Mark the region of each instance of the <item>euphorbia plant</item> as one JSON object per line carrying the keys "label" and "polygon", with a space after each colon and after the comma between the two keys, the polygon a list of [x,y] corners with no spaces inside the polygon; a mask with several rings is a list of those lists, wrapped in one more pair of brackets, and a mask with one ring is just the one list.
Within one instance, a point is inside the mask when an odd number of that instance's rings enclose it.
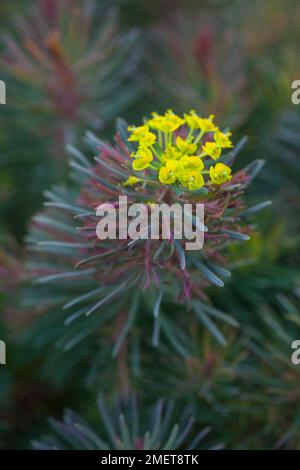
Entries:
{"label": "euphorbia plant", "polygon": [[[161,329],[173,344],[177,341],[172,335],[172,323],[185,327],[193,312],[202,323],[223,344],[226,340],[211,318],[235,324],[230,316],[209,307],[210,301],[205,290],[210,285],[223,286],[223,279],[231,275],[226,266],[227,248],[229,244],[248,239],[251,228],[245,221],[246,205],[243,199],[244,191],[261,166],[262,161],[256,161],[243,170],[233,173],[231,167],[240,143],[234,150],[230,132],[217,128],[212,117],[202,118],[193,111],[181,117],[168,110],[162,117],[156,114],[137,127],[128,126],[120,119],[114,146],[100,140],[89,132],[86,139],[95,156],[95,165],[80,150],[71,147],[73,176],[77,190],[56,189],[48,193],[47,212],[34,218],[30,241],[32,252],[30,267],[39,287],[30,292],[30,301],[35,298],[34,292],[38,292],[39,305],[42,300],[66,326],[58,329],[57,344],[67,351],[92,334],[100,335],[105,332],[105,338],[113,343],[113,354],[125,359],[122,353],[127,337],[136,337],[142,331],[139,341],[150,336],[148,321],[151,310],[154,320],[152,343],[157,346]],[[96,209],[100,204],[109,203],[118,211],[120,195],[127,196],[129,204],[142,203],[149,212],[154,202],[204,204],[204,228],[192,213],[194,227],[204,230],[205,243],[202,250],[190,252],[185,250],[184,241],[175,239],[170,232],[169,239],[112,239],[99,240],[96,234],[97,218]]]}

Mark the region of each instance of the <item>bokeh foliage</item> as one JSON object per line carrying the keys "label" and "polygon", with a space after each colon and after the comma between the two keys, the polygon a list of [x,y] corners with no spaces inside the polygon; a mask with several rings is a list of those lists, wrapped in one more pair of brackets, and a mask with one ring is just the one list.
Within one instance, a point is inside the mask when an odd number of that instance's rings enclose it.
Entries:
{"label": "bokeh foliage", "polygon": [[[143,435],[154,424],[148,416],[158,416],[160,396],[176,400],[177,409],[187,408],[194,419],[194,436],[211,426],[212,442],[204,440],[204,447],[213,447],[221,443],[230,448],[300,448],[299,367],[291,364],[291,344],[300,334],[299,298],[300,292],[299,254],[299,189],[300,177],[299,154],[300,109],[291,103],[291,83],[300,76],[297,62],[299,2],[292,0],[271,0],[247,2],[240,0],[139,1],[123,0],[91,2],[87,0],[65,1],[74,7],[73,15],[62,12],[61,21],[38,32],[40,14],[57,11],[57,0],[5,1],[0,6],[1,31],[7,39],[1,41],[1,78],[7,81],[8,105],[0,107],[0,283],[0,337],[8,342],[8,364],[0,367],[0,448],[29,448],[32,441],[46,442],[38,436],[49,435],[47,416],[57,417],[52,435],[67,431],[69,447],[81,446],[72,437],[72,427],[79,418],[69,411],[65,416],[65,428],[59,424],[64,409],[70,407],[84,417],[81,439],[96,428],[99,439],[105,435],[105,426],[98,428],[98,412],[93,403],[100,390],[108,404],[121,392],[138,391],[143,403]],[[250,207],[270,198],[273,204],[261,214],[251,214],[254,229],[249,242],[231,246],[228,267],[231,272],[223,288],[209,287],[206,293],[213,303],[206,306],[226,344],[219,344],[212,333],[193,316],[187,315],[184,322],[166,322],[164,339],[154,351],[152,344],[152,318],[133,328],[130,344],[117,361],[112,355],[112,346],[119,336],[106,326],[70,351],[67,346],[71,340],[61,320],[62,314],[46,286],[27,286],[24,242],[34,215],[40,211],[52,185],[66,185],[66,195],[78,192],[78,178],[70,182],[66,143],[82,148],[81,138],[87,128],[112,141],[116,119],[122,115],[127,121],[137,123],[152,110],[163,111],[167,106],[180,113],[192,107],[204,114],[214,112],[225,126],[231,125],[236,141],[247,135],[248,140],[236,162],[239,169],[257,159],[264,159],[266,163],[245,196]],[[53,51],[58,45],[69,68],[68,77],[76,77],[81,93],[76,116],[66,113],[68,106],[48,89],[54,79],[54,93],[65,76],[48,47],[49,39]],[[28,80],[18,62],[25,48],[28,61],[34,61],[35,75]],[[182,316],[181,306],[168,302],[163,307],[167,318]],[[89,19],[89,28],[81,35],[77,17]],[[173,413],[168,428],[171,433],[181,413]],[[68,294],[61,285],[61,301],[68,301]],[[68,85],[62,95],[73,97]],[[234,319],[224,324],[224,312]],[[116,311],[107,309],[106,315],[114,317]],[[126,422],[131,430],[134,423],[129,417]],[[26,39],[35,39],[29,48]],[[108,7],[116,7],[108,14]]]}

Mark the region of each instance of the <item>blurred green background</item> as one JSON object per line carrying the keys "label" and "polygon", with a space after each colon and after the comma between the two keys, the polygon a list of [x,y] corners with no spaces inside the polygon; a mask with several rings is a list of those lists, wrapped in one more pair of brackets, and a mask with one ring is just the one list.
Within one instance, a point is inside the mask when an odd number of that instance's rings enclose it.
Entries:
{"label": "blurred green background", "polygon": [[[291,363],[291,342],[300,338],[299,204],[300,186],[300,107],[291,103],[291,83],[300,77],[298,46],[300,38],[300,4],[293,0],[228,0],[152,0],[102,0],[95,2],[87,0],[2,0],[0,7],[1,44],[0,77],[7,85],[7,104],[0,107],[0,338],[7,342],[8,364],[0,367],[0,448],[30,448],[32,440],[47,430],[47,416],[61,416],[63,408],[72,407],[95,422],[94,396],[104,388],[108,402],[119,389],[112,377],[114,365],[106,344],[101,344],[101,359],[98,365],[96,382],[87,378],[86,363],[100,345],[92,343],[64,361],[55,361],[55,353],[50,347],[34,346],[34,340],[52,324],[22,306],[21,286],[25,276],[25,240],[32,216],[43,207],[44,193],[51,185],[67,182],[68,166],[67,144],[80,142],[87,128],[108,139],[114,135],[116,119],[121,116],[129,122],[137,123],[152,111],[163,112],[167,107],[181,113],[193,108],[205,115],[214,113],[218,123],[231,127],[236,142],[245,135],[249,140],[238,157],[237,168],[258,158],[266,160],[265,166],[246,195],[249,205],[272,199],[272,207],[256,217],[252,240],[232,249],[230,266],[234,273],[222,289],[209,288],[215,307],[234,315],[240,327],[222,327],[229,344],[220,347],[206,331],[199,331],[189,339],[178,336],[178,356],[165,345],[155,352],[145,348],[142,372],[136,386],[145,401],[145,410],[161,396],[176,398],[179,409],[184,405],[191,405],[199,430],[208,425],[212,427],[212,441],[234,449],[300,448],[300,367]],[[188,355],[180,354],[180,343],[188,348]]]}

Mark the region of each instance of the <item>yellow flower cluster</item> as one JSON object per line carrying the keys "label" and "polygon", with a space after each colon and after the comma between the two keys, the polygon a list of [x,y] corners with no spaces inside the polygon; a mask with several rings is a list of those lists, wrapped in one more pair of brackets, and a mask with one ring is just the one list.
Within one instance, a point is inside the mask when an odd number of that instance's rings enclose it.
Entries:
{"label": "yellow flower cluster", "polygon": [[[210,164],[209,158],[215,161],[219,159],[222,153],[223,149],[232,148],[231,133],[222,132],[215,124],[213,114],[207,118],[199,117],[194,110],[182,118],[176,115],[172,110],[168,110],[164,115],[152,114],[152,118],[146,120],[142,126],[128,128],[131,134],[127,141],[137,143],[137,150],[130,155],[133,159],[132,168],[136,171],[141,171],[148,168],[157,173],[159,181],[164,185],[179,184],[190,190],[200,189],[206,182],[221,185],[231,179],[231,169],[223,163],[218,163],[214,166]],[[132,185],[142,181],[142,179],[131,176],[123,185]],[[208,174],[211,179],[205,182],[204,175]]]}

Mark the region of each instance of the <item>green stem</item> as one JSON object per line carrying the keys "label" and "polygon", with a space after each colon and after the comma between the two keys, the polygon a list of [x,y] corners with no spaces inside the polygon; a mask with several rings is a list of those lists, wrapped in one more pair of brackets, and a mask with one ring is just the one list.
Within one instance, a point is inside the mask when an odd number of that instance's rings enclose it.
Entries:
{"label": "green stem", "polygon": [[157,167],[151,164],[149,164],[149,167],[154,170],[157,171],[159,171],[160,167]]}
{"label": "green stem", "polygon": [[151,146],[151,150],[152,150],[154,154],[160,162],[161,160],[162,162],[161,156],[158,151],[154,146]]}
{"label": "green stem", "polygon": [[201,139],[203,136],[205,132],[202,130],[199,134],[197,138],[195,139],[194,143],[197,144],[198,144]]}
{"label": "green stem", "polygon": [[193,134],[194,130],[193,128],[190,128],[189,132],[187,136],[187,140],[190,140]]}
{"label": "green stem", "polygon": [[160,131],[158,131],[158,143],[160,147],[161,149],[163,145],[163,139],[162,132]]}
{"label": "green stem", "polygon": [[165,147],[166,147],[170,144],[172,143],[172,132],[166,132],[164,133],[165,137]]}

